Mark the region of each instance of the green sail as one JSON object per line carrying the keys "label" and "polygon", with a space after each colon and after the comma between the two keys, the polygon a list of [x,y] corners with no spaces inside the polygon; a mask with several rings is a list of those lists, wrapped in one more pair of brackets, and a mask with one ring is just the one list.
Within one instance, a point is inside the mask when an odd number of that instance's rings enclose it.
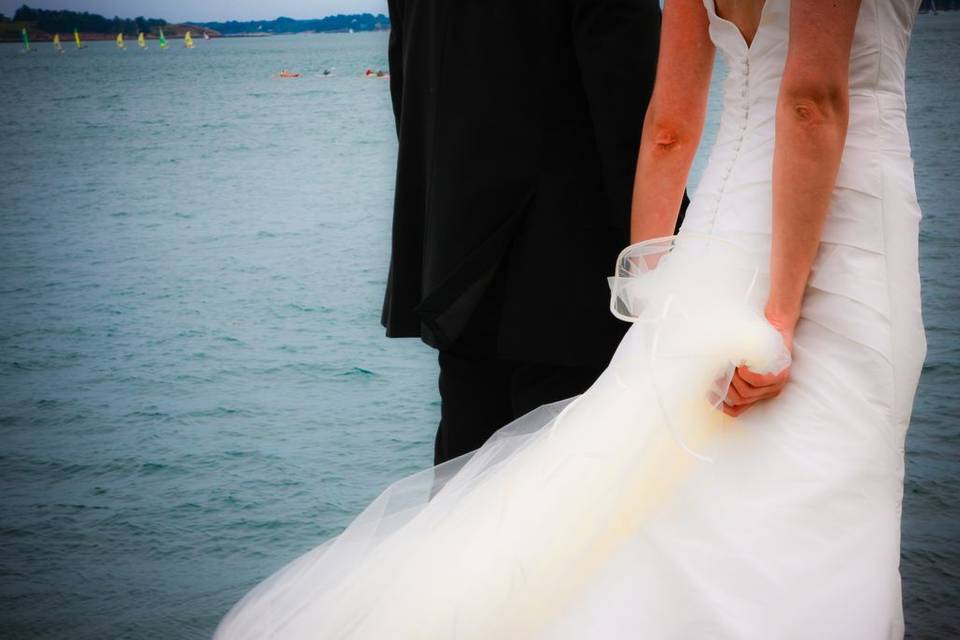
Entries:
{"label": "green sail", "polygon": [[22,28],[21,31],[25,51],[30,51],[31,49],[29,41],[28,34],[26,28]]}
{"label": "green sail", "polygon": [[167,42],[161,27],[159,31],[159,45],[161,49],[165,49],[167,46]]}

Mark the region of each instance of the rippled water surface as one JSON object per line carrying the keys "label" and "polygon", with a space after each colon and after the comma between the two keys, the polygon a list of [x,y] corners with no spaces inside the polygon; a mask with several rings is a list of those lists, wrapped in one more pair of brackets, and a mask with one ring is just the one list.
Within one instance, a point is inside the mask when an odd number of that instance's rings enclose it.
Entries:
{"label": "rippled water surface", "polygon": [[[0,45],[0,141],[0,492],[0,636],[12,638],[200,638],[208,636],[226,608],[262,577],[343,527],[386,483],[429,465],[438,410],[434,353],[414,340],[386,341],[378,322],[387,262],[395,144],[387,82],[360,78],[362,70],[386,66],[384,33],[199,41],[196,48],[119,52],[108,42],[58,56],[46,47],[24,56],[12,45]],[[960,39],[960,14],[921,17],[910,65],[911,119],[920,199],[924,209],[922,256],[930,353],[909,438],[903,538],[903,575],[908,624],[916,637],[947,637],[960,631],[955,604],[960,592],[958,399],[960,346],[960,210],[957,201],[959,72],[956,64],[945,64]],[[281,67],[303,72],[295,81],[274,78]]]}

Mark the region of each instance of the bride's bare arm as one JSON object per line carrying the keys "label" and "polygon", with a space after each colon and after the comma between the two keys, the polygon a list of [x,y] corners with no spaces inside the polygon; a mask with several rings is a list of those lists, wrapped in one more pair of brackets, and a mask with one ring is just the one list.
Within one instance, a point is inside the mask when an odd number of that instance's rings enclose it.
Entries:
{"label": "bride's bare arm", "polygon": [[767,309],[769,316],[790,327],[796,323],[809,273],[818,248],[845,141],[848,119],[848,77],[849,59],[860,0],[793,0],[790,18],[790,43],[780,90],[776,118],[776,139],[773,169],[773,235],[771,251],[771,291]]}
{"label": "bride's bare arm", "polygon": [[702,133],[715,50],[708,34],[708,19],[701,0],[666,0],[664,10],[655,86],[645,117],[633,193],[631,227],[632,242],[673,234],[688,174]]}
{"label": "bride's bare arm", "polygon": [[[766,310],[767,319],[782,332],[787,348],[792,348],[793,336],[813,261],[816,255],[843,151],[848,121],[848,77],[849,59],[860,0],[792,0],[790,19],[790,42],[779,94],[776,117],[776,138],[773,167],[773,233],[771,251],[771,288]],[[788,370],[776,376],[761,376],[740,368],[734,378],[727,400],[726,413],[737,416],[755,403],[779,394],[788,379]]]}

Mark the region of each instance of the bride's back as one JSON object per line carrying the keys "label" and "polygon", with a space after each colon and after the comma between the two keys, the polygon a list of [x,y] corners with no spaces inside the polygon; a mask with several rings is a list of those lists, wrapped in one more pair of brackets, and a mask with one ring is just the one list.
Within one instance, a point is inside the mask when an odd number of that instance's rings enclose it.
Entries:
{"label": "bride's back", "polygon": [[715,3],[716,15],[734,24],[740,31],[748,45],[753,41],[760,23],[765,0],[711,0]]}

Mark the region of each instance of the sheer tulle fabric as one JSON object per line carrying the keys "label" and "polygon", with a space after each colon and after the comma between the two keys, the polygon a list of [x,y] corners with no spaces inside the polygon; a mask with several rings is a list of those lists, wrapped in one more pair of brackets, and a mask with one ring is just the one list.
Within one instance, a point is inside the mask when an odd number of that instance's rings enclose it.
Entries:
{"label": "sheer tulle fabric", "polygon": [[703,235],[638,244],[620,257],[617,276],[611,279],[613,310],[634,323],[607,370],[587,392],[577,398],[541,408],[504,427],[479,451],[394,483],[339,536],[296,560],[249,593],[220,624],[217,638],[533,638],[543,633],[577,598],[656,512],[671,501],[693,466],[711,464],[725,433],[725,420],[716,408],[733,364],[748,362],[756,370],[778,370],[789,362],[779,334],[763,320],[758,307],[763,295],[756,258],[726,242]]}

